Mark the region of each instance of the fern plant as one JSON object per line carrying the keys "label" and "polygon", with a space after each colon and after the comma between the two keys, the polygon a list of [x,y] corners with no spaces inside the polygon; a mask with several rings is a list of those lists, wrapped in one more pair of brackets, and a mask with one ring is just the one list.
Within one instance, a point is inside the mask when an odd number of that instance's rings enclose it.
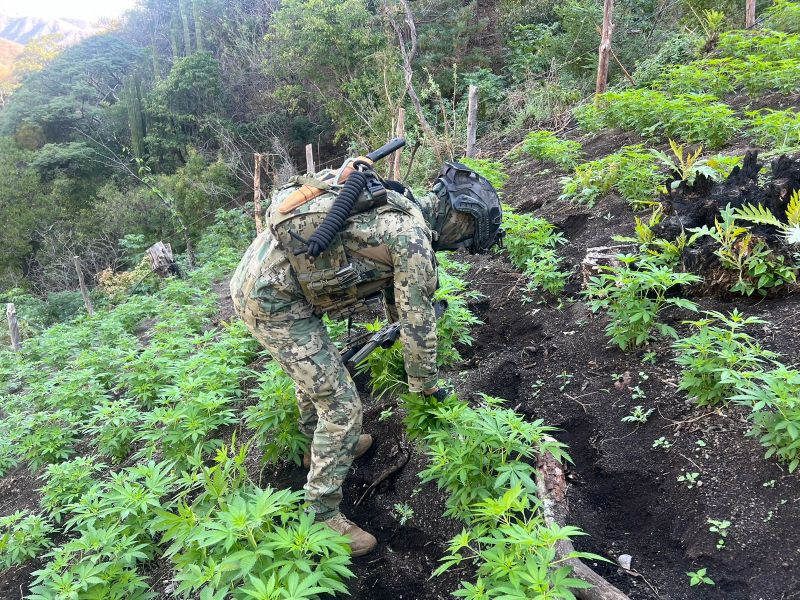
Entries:
{"label": "fern plant", "polygon": [[677,177],[671,184],[671,189],[677,189],[684,181],[689,187],[693,186],[698,176],[703,175],[713,180],[718,180],[720,176],[719,172],[711,166],[708,160],[700,158],[704,149],[700,145],[693,153],[685,149],[685,146],[670,139],[669,142],[673,155],[672,157],[663,152],[653,149],[649,150],[655,157]]}
{"label": "fern plant", "polygon": [[794,245],[800,245],[800,189],[793,192],[788,203],[785,213],[785,222],[781,220],[771,211],[762,205],[758,205],[746,204],[740,208],[735,210],[735,214],[736,218],[753,223],[772,226],[777,228],[784,236],[787,243]]}

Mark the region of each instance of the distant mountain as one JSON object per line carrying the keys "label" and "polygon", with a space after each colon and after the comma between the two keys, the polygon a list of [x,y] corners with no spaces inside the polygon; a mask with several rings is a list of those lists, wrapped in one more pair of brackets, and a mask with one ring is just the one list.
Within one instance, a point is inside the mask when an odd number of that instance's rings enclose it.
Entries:
{"label": "distant mountain", "polygon": [[63,45],[71,45],[96,32],[98,28],[92,26],[89,22],[75,19],[65,19],[61,18],[47,19],[36,17],[12,17],[0,15],[0,38],[23,45],[38,37],[54,34],[61,34]]}

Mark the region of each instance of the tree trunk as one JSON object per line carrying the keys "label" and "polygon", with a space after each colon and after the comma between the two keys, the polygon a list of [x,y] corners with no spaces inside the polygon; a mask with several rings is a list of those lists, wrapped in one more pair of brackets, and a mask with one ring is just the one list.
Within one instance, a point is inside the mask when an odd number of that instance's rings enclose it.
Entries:
{"label": "tree trunk", "polygon": [[[392,177],[398,181],[401,177],[401,164],[400,166],[402,149],[395,151],[392,163]],[[397,123],[395,133],[397,137],[405,137],[405,109],[401,106],[398,111]]]}
{"label": "tree trunk", "polygon": [[746,0],[746,5],[745,26],[747,29],[751,29],[755,27],[756,23],[756,4],[755,0]]}
{"label": "tree trunk", "polygon": [[604,93],[607,88],[607,83],[609,62],[614,25],[612,20],[613,18],[614,0],[604,0],[604,8],[603,25],[599,50],[599,56],[596,89],[598,95]]}
{"label": "tree trunk", "polygon": [[315,166],[313,152],[313,144],[307,144],[305,148],[306,161],[307,165],[306,169],[306,173],[311,174],[315,173]]}
{"label": "tree trunk", "polygon": [[126,103],[131,140],[131,151],[134,157],[138,159],[143,158],[145,153],[144,140],[146,134],[144,117],[142,108],[141,99],[140,83],[138,75],[134,74],[128,78],[125,83],[125,87]]}
{"label": "tree trunk", "polygon": [[174,12],[173,12],[170,19],[170,41],[172,53],[172,59],[173,65],[181,56],[179,37],[179,33],[178,18]]}
{"label": "tree trunk", "polygon": [[255,160],[254,171],[254,181],[253,185],[254,189],[254,216],[257,235],[260,235],[263,231],[261,199],[261,183],[262,155],[257,153],[254,156]]}

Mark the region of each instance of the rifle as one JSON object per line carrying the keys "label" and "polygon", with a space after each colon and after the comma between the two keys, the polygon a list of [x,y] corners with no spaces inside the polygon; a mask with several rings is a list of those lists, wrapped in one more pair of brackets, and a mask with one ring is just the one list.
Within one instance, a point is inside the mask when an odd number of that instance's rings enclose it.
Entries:
{"label": "rifle", "polygon": [[[378,331],[365,334],[348,343],[342,350],[340,354],[343,362],[348,368],[355,367],[363,361],[375,350],[379,347],[386,349],[390,348],[397,340],[400,334],[400,322],[394,322],[386,325]],[[434,304],[435,313],[437,321],[443,315],[448,306],[446,300],[437,300]]]}

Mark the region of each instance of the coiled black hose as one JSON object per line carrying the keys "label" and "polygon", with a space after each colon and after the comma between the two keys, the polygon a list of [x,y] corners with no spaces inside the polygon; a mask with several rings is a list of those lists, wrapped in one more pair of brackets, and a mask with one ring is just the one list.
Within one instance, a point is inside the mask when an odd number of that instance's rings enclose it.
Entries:
{"label": "coiled black hose", "polygon": [[330,211],[318,228],[309,238],[306,252],[307,256],[316,257],[328,248],[336,235],[341,231],[357,200],[366,187],[367,183],[367,175],[359,171],[353,171],[348,177],[343,186]]}

